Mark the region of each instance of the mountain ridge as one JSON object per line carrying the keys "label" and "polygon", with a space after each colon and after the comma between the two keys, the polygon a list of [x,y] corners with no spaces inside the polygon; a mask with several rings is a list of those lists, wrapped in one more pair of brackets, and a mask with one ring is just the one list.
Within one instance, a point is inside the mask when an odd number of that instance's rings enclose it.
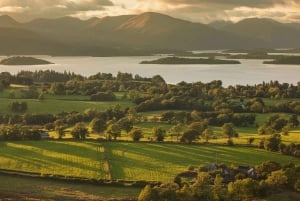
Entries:
{"label": "mountain ridge", "polygon": [[[271,19],[249,18],[233,24],[225,22],[220,22],[221,27],[214,27],[207,24],[197,23],[172,17],[164,14],[151,12],[148,12],[137,15],[131,15],[109,16],[101,18],[92,18],[85,20],[72,17],[64,17],[52,19],[35,19],[26,23],[20,23],[8,16],[0,16],[0,27],[3,33],[0,34],[0,41],[5,41],[5,47],[9,49],[0,48],[0,53],[20,52],[24,54],[33,52],[37,52],[51,54],[68,54],[102,56],[106,50],[110,52],[118,52],[118,55],[125,55],[140,51],[151,52],[151,50],[193,50],[216,49],[249,48],[291,48],[300,47],[300,42],[297,37],[300,33],[300,29],[296,28],[298,24],[284,24]],[[27,47],[32,50],[25,51],[29,41],[33,44],[33,47]],[[3,29],[8,28],[17,28],[20,32],[10,29]],[[18,46],[13,40],[18,40]],[[11,36],[8,33],[13,32]],[[30,37],[31,34],[36,37]]]}

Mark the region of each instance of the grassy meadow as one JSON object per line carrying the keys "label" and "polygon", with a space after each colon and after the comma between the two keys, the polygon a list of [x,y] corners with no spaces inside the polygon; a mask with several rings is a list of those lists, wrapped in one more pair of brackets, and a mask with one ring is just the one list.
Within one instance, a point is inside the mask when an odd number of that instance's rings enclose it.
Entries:
{"label": "grassy meadow", "polygon": [[218,146],[211,145],[207,146],[203,145],[192,145],[160,143],[138,143],[116,142],[109,142],[104,144],[106,150],[112,173],[112,177],[115,179],[140,180],[168,181],[173,179],[176,174],[185,170],[191,165],[197,168],[201,165],[206,165],[217,162],[232,165],[256,165],[268,160],[273,160],[285,164],[292,162],[300,165],[300,160],[296,158],[266,151],[265,150],[248,147],[240,147]]}
{"label": "grassy meadow", "polygon": [[119,200],[127,198],[133,198],[137,197],[141,189],[139,188],[132,188],[105,186],[98,186],[98,185],[74,183],[58,181],[50,180],[46,180],[35,178],[31,178],[21,177],[9,175],[0,175],[0,199],[7,200],[33,200],[37,201],[42,200],[62,200],[66,201],[77,200]]}
{"label": "grassy meadow", "polygon": [[0,142],[0,168],[6,169],[19,170],[31,172],[37,172],[43,174],[48,174],[68,176],[74,176],[90,178],[97,178],[108,179],[109,177],[107,165],[104,159],[103,148],[99,143],[93,142],[59,141],[27,141],[25,142]]}
{"label": "grassy meadow", "polygon": [[[300,165],[299,159],[250,147],[239,147],[219,146],[211,145],[207,146],[203,145],[190,145],[167,143],[147,143],[143,142],[139,143],[123,142],[104,142],[100,145],[98,142],[90,141],[83,142],[77,141],[61,141],[37,141],[15,142],[0,142],[0,168],[33,172],[37,172],[43,174],[54,174],[68,176],[73,176],[102,179],[109,179],[109,172],[108,163],[109,163],[112,179],[137,180],[162,181],[169,181],[178,173],[184,171],[187,167],[191,165],[197,168],[201,165],[207,165],[215,162],[233,165],[255,165],[267,160],[273,160],[285,164],[292,162]],[[107,161],[104,156],[105,149]]]}
{"label": "grassy meadow", "polygon": [[[116,93],[117,101],[108,101],[102,102],[90,101],[90,96],[76,95],[61,95],[45,94],[44,100],[32,99],[22,99],[20,90],[14,89],[6,89],[0,93],[0,113],[7,114],[13,114],[9,108],[9,103],[16,101],[22,102],[23,101],[28,104],[28,108],[27,113],[44,114],[55,114],[63,112],[74,112],[72,111],[82,112],[87,109],[105,110],[118,104],[123,108],[131,107],[135,105],[131,101],[125,100],[121,100],[122,93]],[[15,98],[9,98],[9,95],[12,91],[15,95]]]}

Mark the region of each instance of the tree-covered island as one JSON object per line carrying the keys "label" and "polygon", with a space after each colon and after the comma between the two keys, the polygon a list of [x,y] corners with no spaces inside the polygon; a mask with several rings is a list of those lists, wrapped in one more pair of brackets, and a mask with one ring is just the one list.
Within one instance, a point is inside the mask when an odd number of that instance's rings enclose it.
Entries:
{"label": "tree-covered island", "polygon": [[166,57],[164,58],[160,58],[155,60],[149,61],[142,61],[141,64],[240,64],[240,62],[239,61],[231,60],[226,60],[216,59],[213,57],[207,58],[190,58],[172,57]]}
{"label": "tree-covered island", "polygon": [[41,65],[52,64],[51,62],[44,60],[32,57],[18,56],[12,56],[14,57],[9,57],[4,59],[0,61],[0,64],[5,65]]}

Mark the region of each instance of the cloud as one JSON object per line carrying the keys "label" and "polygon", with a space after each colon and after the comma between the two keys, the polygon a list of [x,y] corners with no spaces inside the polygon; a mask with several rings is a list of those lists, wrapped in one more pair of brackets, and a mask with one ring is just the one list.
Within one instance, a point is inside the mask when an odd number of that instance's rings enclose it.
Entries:
{"label": "cloud", "polygon": [[47,18],[53,18],[76,14],[76,13],[80,12],[96,10],[103,10],[109,6],[113,6],[113,3],[109,0],[21,0],[23,1],[17,0],[0,0],[0,14],[9,14],[17,18],[22,19],[30,19],[42,17]]}
{"label": "cloud", "polygon": [[238,7],[243,7],[262,8],[266,8],[274,6],[272,5],[282,4],[286,4],[294,0],[160,0],[169,4],[178,4],[190,6],[202,6],[206,7],[215,6],[218,8],[222,8],[231,9]]}
{"label": "cloud", "polygon": [[[245,18],[255,17],[264,18],[272,18],[279,21],[287,21],[291,20],[296,21],[297,19],[297,13],[300,13],[300,0],[160,0],[167,5],[177,5],[179,8],[167,11],[166,11],[169,15],[180,17],[189,20],[197,22],[208,23],[215,20],[226,20],[237,21],[241,20]],[[149,0],[138,0],[141,2],[146,2]]]}
{"label": "cloud", "polygon": [[22,7],[18,6],[2,6],[4,7],[0,7],[0,12],[7,13],[20,13],[24,12],[27,8]]}
{"label": "cloud", "polygon": [[110,15],[118,15],[137,14],[149,11],[165,13],[174,17],[181,18],[196,22],[208,23],[215,20],[230,20],[237,21],[244,18],[255,17],[269,17],[281,21],[299,21],[300,5],[300,0],[0,0],[0,14],[8,14],[20,21],[27,21],[34,18],[55,18],[65,16],[73,16],[82,18],[99,17]]}

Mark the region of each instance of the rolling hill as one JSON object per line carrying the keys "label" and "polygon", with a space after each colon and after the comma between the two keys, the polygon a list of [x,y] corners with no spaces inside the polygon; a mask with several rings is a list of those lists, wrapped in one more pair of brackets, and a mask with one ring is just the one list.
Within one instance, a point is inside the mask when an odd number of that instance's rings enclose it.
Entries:
{"label": "rolling hill", "polygon": [[65,17],[54,19],[36,19],[26,23],[20,23],[8,16],[0,16],[0,41],[2,45],[0,48],[0,54],[41,54],[74,55],[109,56],[132,55],[147,55],[154,51],[171,50],[191,50],[214,49],[250,48],[269,47],[276,48],[289,47],[299,47],[300,45],[298,38],[300,30],[290,25],[284,24],[268,19],[247,19],[235,24],[227,23],[221,23],[221,25],[207,25],[199,23],[195,23],[175,18],[159,13],[148,12],[137,15],[129,15],[115,16],[100,18],[93,18],[86,20],[82,20],[71,17]]}
{"label": "rolling hill", "polygon": [[252,38],[261,41],[262,47],[281,48],[292,48],[299,47],[300,45],[299,37],[300,33],[300,29],[297,28],[295,24],[293,25],[289,25],[278,22],[271,19],[257,18],[249,18],[251,19],[246,19],[234,24],[228,25],[220,29],[239,36]]}

